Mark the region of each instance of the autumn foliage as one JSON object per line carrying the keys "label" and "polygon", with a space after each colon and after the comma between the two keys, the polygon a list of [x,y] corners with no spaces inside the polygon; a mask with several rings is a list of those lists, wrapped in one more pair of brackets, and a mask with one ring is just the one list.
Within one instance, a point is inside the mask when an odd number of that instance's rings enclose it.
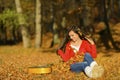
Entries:
{"label": "autumn foliage", "polygon": [[[59,55],[56,54],[55,49],[51,48],[45,49],[37,49],[33,48],[25,49],[23,48],[19,45],[15,46],[4,46],[0,47],[0,79],[3,80],[38,80],[88,80],[86,79],[94,80],[87,77],[83,72],[79,73],[75,73],[70,71],[69,68],[68,64],[67,64],[63,62],[62,61]],[[104,67],[104,72],[103,76],[95,80],[119,80],[120,76],[120,57],[120,52],[116,52],[113,50],[106,51],[104,50],[98,50],[98,56],[95,60],[102,66]],[[46,65],[47,64],[51,64],[52,72],[48,74],[32,74],[28,73],[28,68],[34,66]]]}

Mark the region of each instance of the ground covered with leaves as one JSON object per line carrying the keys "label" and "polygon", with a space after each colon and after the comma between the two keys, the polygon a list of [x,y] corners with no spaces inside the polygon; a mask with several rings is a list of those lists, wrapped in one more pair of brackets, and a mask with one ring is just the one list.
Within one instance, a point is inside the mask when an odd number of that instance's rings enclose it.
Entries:
{"label": "ground covered with leaves", "polygon": [[[104,75],[101,77],[97,79],[92,79],[88,78],[85,74],[81,72],[82,73],[74,73],[66,69],[61,61],[61,59],[58,54],[57,56],[55,48],[43,49],[40,48],[40,49],[31,48],[25,49],[20,46],[1,46],[0,49],[0,80],[120,80],[120,52],[118,52],[114,50],[103,50],[103,49],[98,51],[98,56],[95,60],[101,65],[104,67]],[[52,67],[52,72],[48,74],[32,74],[28,73],[28,68],[32,66],[46,65],[47,64],[53,64]]]}

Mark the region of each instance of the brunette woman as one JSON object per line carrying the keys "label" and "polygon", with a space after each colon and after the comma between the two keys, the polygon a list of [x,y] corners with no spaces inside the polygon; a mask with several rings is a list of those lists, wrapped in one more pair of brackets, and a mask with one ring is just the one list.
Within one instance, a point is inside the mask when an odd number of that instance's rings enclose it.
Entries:
{"label": "brunette woman", "polygon": [[[83,33],[82,33],[81,29],[77,26],[72,26],[70,27],[69,27],[65,37],[63,41],[61,46],[60,47],[57,52],[58,52],[59,56],[60,55],[64,62],[69,62],[69,61],[71,62],[70,65],[70,70],[74,72],[81,72],[83,71],[88,77],[95,78],[100,77],[103,73],[103,68],[97,64],[97,62],[92,58],[96,58],[97,56],[96,50],[96,46],[93,40],[91,39],[93,38],[88,37]],[[80,60],[81,57],[82,60]],[[76,59],[77,57],[78,59]],[[79,55],[79,58],[78,57]],[[71,61],[72,59],[72,62]]]}

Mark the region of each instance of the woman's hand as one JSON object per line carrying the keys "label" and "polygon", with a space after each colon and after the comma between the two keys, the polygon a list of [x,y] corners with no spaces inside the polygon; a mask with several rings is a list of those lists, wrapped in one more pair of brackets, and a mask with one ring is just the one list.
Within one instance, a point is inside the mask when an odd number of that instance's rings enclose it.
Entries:
{"label": "woman's hand", "polygon": [[94,45],[95,44],[92,38],[88,37],[85,37],[85,39],[89,41],[90,44]]}

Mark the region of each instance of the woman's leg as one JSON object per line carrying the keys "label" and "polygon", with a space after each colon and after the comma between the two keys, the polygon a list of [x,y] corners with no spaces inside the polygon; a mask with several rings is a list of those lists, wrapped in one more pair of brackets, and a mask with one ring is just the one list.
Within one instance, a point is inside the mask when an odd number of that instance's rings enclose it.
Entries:
{"label": "woman's leg", "polygon": [[87,62],[79,62],[77,63],[71,64],[70,67],[71,71],[76,72],[80,72],[84,71],[85,67],[89,65],[88,64]]}
{"label": "woman's leg", "polygon": [[86,53],[84,57],[84,62],[85,60],[92,69],[95,65],[98,65],[96,62],[89,53]]}
{"label": "woman's leg", "polygon": [[84,58],[84,62],[87,62],[90,67],[90,64],[94,61],[92,57],[89,53],[85,53]]}

